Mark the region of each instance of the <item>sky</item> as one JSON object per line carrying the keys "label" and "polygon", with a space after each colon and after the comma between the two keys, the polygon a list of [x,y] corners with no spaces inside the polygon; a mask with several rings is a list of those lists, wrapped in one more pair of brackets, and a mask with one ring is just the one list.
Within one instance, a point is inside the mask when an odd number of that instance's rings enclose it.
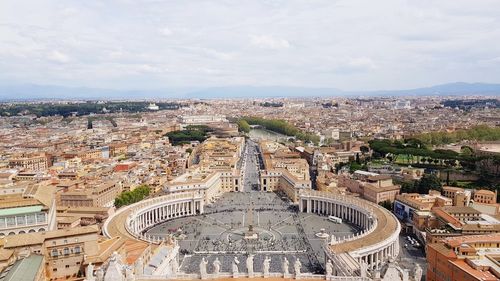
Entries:
{"label": "sky", "polygon": [[330,87],[348,90],[407,89],[457,81],[500,83],[500,0],[233,0],[63,0],[1,0],[0,5],[0,83],[30,83],[79,87],[83,86],[116,89],[154,89],[178,87],[213,87],[243,85],[260,86]]}

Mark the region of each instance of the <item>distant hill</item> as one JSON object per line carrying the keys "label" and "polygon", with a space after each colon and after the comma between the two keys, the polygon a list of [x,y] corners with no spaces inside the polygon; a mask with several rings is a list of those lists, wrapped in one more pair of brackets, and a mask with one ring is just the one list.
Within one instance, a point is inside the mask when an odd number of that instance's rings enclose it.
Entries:
{"label": "distant hill", "polygon": [[295,87],[289,87],[273,86],[267,87],[245,86],[232,86],[228,87],[218,87],[203,89],[191,92],[186,95],[186,97],[193,98],[246,98],[253,97],[257,98],[274,97],[316,97],[331,96],[348,95],[348,93],[334,88],[317,88]]}
{"label": "distant hill", "polygon": [[81,87],[70,87],[47,85],[24,84],[20,85],[0,85],[0,100],[26,100],[49,99],[109,99],[113,100],[126,99],[134,99],[138,100],[142,99],[163,98],[180,98],[187,93],[194,90],[193,88],[158,90],[131,90],[127,91],[123,90],[104,89]]}
{"label": "distant hill", "polygon": [[500,84],[472,83],[457,82],[429,87],[405,90],[371,91],[345,91],[333,88],[292,87],[272,86],[268,87],[246,86],[235,86],[204,88],[175,88],[152,90],[129,90],[131,91],[80,87],[70,87],[47,85],[26,84],[12,85],[0,85],[0,100],[26,100],[49,99],[139,99],[166,98],[177,99],[194,98],[202,99],[215,98],[254,98],[277,97],[317,97],[340,96],[418,96],[431,95],[435,96],[466,95],[493,95],[500,96]]}
{"label": "distant hill", "polygon": [[372,91],[366,92],[372,95],[390,95],[394,96],[409,95],[417,95],[421,96],[426,95],[442,96],[451,95],[500,95],[500,84],[476,83],[455,82],[455,83],[442,84],[429,87],[419,88],[406,90],[384,91]]}

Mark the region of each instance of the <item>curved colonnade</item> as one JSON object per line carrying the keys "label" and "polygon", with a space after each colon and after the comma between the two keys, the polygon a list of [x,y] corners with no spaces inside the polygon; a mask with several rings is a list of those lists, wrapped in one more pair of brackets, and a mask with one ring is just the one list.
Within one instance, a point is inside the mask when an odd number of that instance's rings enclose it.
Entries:
{"label": "curved colonnade", "polygon": [[141,201],[131,205],[124,207],[120,209],[106,220],[103,227],[103,233],[109,238],[120,236],[135,239],[141,240],[152,243],[158,243],[165,238],[150,236],[144,236],[142,233],[149,228],[155,225],[170,219],[194,215],[202,214],[204,203],[202,196],[198,195],[193,192],[186,192],[166,195]]}
{"label": "curved colonnade", "polygon": [[335,269],[335,275],[346,276],[361,274],[361,268],[365,265],[367,269],[378,269],[391,258],[395,258],[399,253],[399,233],[401,228],[399,223],[394,215],[381,207],[368,201],[354,197],[337,195],[323,192],[313,191],[304,191],[299,194],[299,207],[302,212],[315,213],[320,215],[335,216],[358,226],[363,230],[356,234],[338,239],[333,238],[325,244],[324,248],[326,257],[333,262]]}
{"label": "curved colonnade", "polygon": [[[392,258],[399,254],[399,239],[400,225],[394,215],[376,204],[355,197],[335,195],[329,193],[314,191],[300,191],[299,196],[299,207],[301,212],[314,213],[321,215],[335,216],[358,226],[362,231],[354,235],[336,239],[332,236],[325,242],[324,249],[326,258],[332,261],[334,268],[334,276],[362,276],[366,269],[377,269]],[[194,215],[203,214],[204,199],[193,192],[187,192],[167,195],[142,201],[122,208],[107,219],[103,227],[103,232],[108,238],[121,237],[146,241],[152,243],[160,243],[163,238],[142,235],[142,233],[149,228],[170,219]]]}

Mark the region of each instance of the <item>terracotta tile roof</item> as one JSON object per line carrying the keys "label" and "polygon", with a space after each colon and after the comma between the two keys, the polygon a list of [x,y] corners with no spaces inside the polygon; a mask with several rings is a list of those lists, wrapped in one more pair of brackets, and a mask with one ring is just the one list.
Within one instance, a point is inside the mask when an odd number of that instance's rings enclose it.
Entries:
{"label": "terracotta tile roof", "polygon": [[433,213],[437,216],[444,220],[445,222],[449,223],[458,228],[462,227],[462,223],[457,219],[451,215],[440,208],[432,208]]}
{"label": "terracotta tile roof", "polygon": [[495,275],[488,271],[483,271],[472,268],[465,260],[457,260],[453,261],[448,261],[453,264],[457,267],[478,279],[478,280],[487,281],[495,281],[499,280]]}
{"label": "terracotta tile roof", "polygon": [[486,195],[495,195],[495,192],[488,190],[480,189],[482,190],[477,190],[473,193],[475,194]]}
{"label": "terracotta tile roof", "polygon": [[492,242],[496,242],[500,241],[500,233],[494,233],[496,234],[480,235],[474,235],[466,236],[452,237],[446,238],[443,242],[451,247],[457,247],[461,245],[462,244],[470,243],[487,242],[485,243]]}
{"label": "terracotta tile roof", "polygon": [[120,247],[126,252],[125,261],[128,265],[133,265],[139,257],[141,257],[144,252],[149,246],[147,243],[140,241],[128,240]]}
{"label": "terracotta tile roof", "polygon": [[427,247],[432,248],[437,252],[438,252],[446,257],[451,258],[457,258],[457,257],[454,251],[450,248],[445,245],[446,244],[440,243],[431,243],[433,244],[428,244]]}

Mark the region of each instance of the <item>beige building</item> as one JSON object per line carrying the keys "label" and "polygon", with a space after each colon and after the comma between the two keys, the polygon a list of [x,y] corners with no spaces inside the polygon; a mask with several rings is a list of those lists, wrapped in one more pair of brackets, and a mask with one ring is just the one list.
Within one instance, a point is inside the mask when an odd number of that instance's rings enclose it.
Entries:
{"label": "beige building", "polygon": [[113,206],[115,198],[122,192],[122,187],[119,181],[113,180],[109,180],[109,181],[93,183],[93,182],[86,183],[84,188],[80,186],[76,187],[72,187],[60,194],[60,206],[83,207],[109,207]]}
{"label": "beige building", "polygon": [[260,150],[262,154],[264,165],[264,170],[261,171],[260,180],[260,189],[263,191],[283,191],[292,201],[297,202],[299,190],[306,189],[311,189],[311,184],[309,172],[309,166],[306,160],[301,158],[299,152],[293,152],[289,149],[277,143],[271,142],[263,141],[259,143]]}
{"label": "beige building", "polygon": [[394,185],[392,179],[389,175],[382,175],[375,173],[357,170],[351,175],[344,174],[339,176],[338,187],[346,187],[351,192],[360,194],[367,200],[378,204],[385,201],[393,202],[400,191],[400,185]]}
{"label": "beige building", "polygon": [[198,160],[196,164],[190,166],[185,173],[166,183],[163,188],[168,193],[177,193],[194,191],[198,194],[202,195],[206,203],[212,201],[223,193],[233,191],[241,191],[242,184],[240,170],[238,166],[241,157],[244,144],[244,138],[238,137],[228,139],[223,139],[211,138],[207,140],[199,146],[193,151],[191,160],[195,158]]}
{"label": "beige building", "polygon": [[2,239],[3,249],[9,250],[13,250],[16,256],[22,256],[30,253],[41,254],[45,257],[45,263],[47,279],[76,277],[78,273],[82,268],[85,256],[90,256],[97,255],[99,250],[97,241],[99,230],[97,226],[90,226],[86,227],[71,228],[41,233],[28,233]]}
{"label": "beige building", "polygon": [[485,204],[495,204],[497,201],[497,191],[483,190],[476,190],[473,197],[474,202]]}
{"label": "beige building", "polygon": [[10,159],[8,164],[10,168],[15,168],[27,170],[32,171],[42,171],[47,169],[49,165],[47,157],[45,154],[31,155],[30,155],[23,154],[16,157]]}
{"label": "beige building", "polygon": [[85,149],[87,148],[77,151],[65,152],[63,156],[66,159],[78,158],[82,160],[85,160],[98,159],[102,158],[102,151],[100,148],[96,149]]}
{"label": "beige building", "polygon": [[55,191],[52,186],[28,186],[24,189],[17,189],[6,195],[0,195],[0,237],[17,235],[18,234],[40,232],[56,229],[56,208]]}
{"label": "beige building", "polygon": [[364,191],[362,196],[367,200],[378,204],[382,202],[387,201],[393,202],[400,191],[400,185],[394,185],[391,177],[387,175],[379,175],[377,176],[369,177],[367,181],[363,186]]}
{"label": "beige building", "polygon": [[124,154],[126,154],[128,150],[128,145],[125,143],[113,143],[109,145],[109,156],[112,157],[118,156]]}

